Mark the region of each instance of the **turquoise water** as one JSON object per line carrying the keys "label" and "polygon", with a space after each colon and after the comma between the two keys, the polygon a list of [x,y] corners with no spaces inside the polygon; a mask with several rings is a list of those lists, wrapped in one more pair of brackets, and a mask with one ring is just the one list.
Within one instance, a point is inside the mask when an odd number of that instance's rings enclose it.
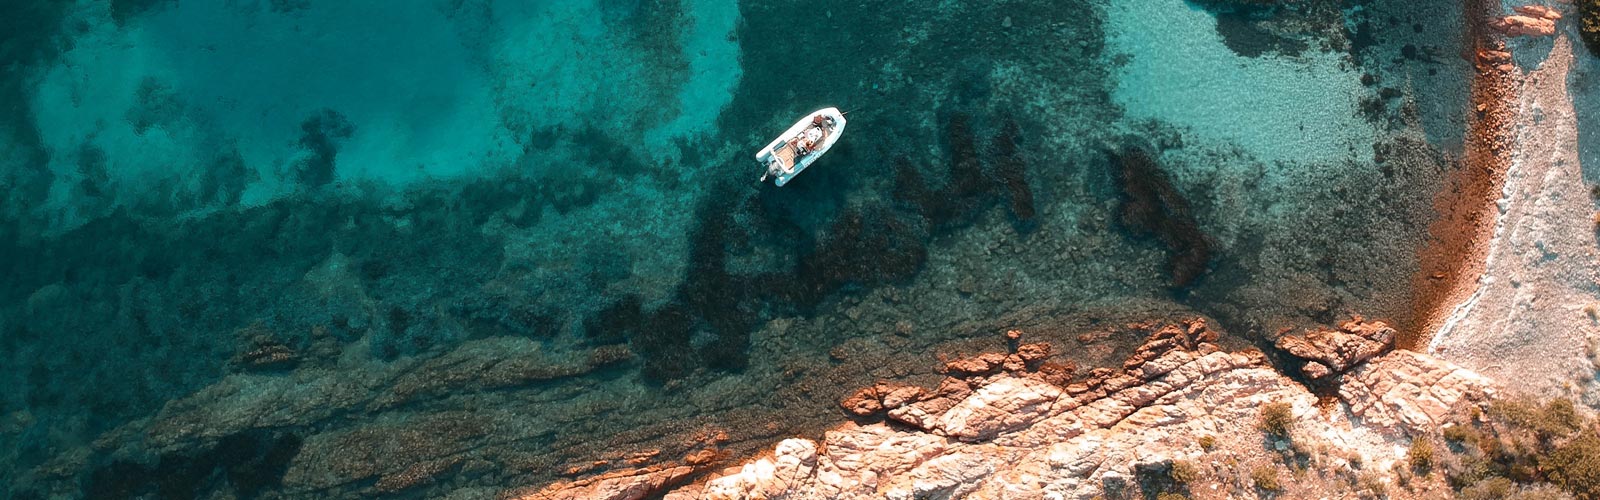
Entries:
{"label": "turquoise water", "polygon": [[[1461,149],[1467,77],[1454,2],[1307,0],[1269,9],[1180,0],[1084,0],[998,4],[722,0],[420,1],[26,1],[0,25],[0,152],[0,253],[8,280],[0,285],[0,384],[0,479],[8,496],[124,498],[397,496],[481,498],[619,466],[652,449],[663,462],[708,448],[731,458],[845,421],[834,403],[851,390],[879,379],[931,379],[937,354],[998,347],[996,332],[1021,327],[1086,366],[1117,362],[1131,340],[1117,335],[1117,324],[1208,315],[1243,346],[1287,326],[1331,322],[1352,313],[1401,319],[1433,197]],[[829,154],[784,189],[758,183],[754,151],[805,113],[828,105],[851,111],[849,130]]]}

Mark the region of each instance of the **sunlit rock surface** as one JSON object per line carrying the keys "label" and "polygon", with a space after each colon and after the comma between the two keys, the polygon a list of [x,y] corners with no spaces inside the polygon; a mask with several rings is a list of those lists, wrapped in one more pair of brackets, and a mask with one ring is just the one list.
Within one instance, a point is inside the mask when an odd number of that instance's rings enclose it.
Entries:
{"label": "sunlit rock surface", "polygon": [[[1038,372],[1020,369],[961,379],[974,387],[964,399],[922,422],[848,424],[828,432],[822,440],[792,439],[781,442],[768,456],[724,471],[693,485],[653,490],[674,499],[805,498],[1087,498],[1140,487],[1140,476],[1180,461],[1200,464],[1209,476],[1215,462],[1255,462],[1276,455],[1291,438],[1296,449],[1313,449],[1329,468],[1359,469],[1356,459],[1380,466],[1395,459],[1394,446],[1436,428],[1452,408],[1486,402],[1494,392],[1492,382],[1471,372],[1424,355],[1402,350],[1362,363],[1340,377],[1337,401],[1321,401],[1301,384],[1273,370],[1259,351],[1223,352],[1202,322],[1164,328],[1150,337],[1121,370],[1103,372],[1062,387],[1042,381]],[[1293,420],[1293,435],[1276,438],[1257,429],[1263,405],[1286,402]],[[1295,497],[1350,491],[1353,485],[1319,480],[1289,485],[1284,494]],[[1231,468],[1217,467],[1213,489],[1227,486]],[[543,495],[554,498],[583,484],[551,486]],[[1257,489],[1235,487],[1218,495],[1255,497]],[[636,485],[661,486],[650,474],[640,473]],[[621,491],[608,498],[631,498],[632,491]]]}

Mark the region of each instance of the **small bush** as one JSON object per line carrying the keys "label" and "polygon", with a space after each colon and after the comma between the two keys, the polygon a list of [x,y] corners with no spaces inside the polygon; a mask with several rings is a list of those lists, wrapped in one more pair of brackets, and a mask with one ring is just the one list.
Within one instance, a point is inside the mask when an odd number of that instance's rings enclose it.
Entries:
{"label": "small bush", "polygon": [[1515,487],[1509,479],[1501,477],[1495,477],[1479,481],[1460,491],[1459,498],[1463,500],[1498,500],[1508,498]]}
{"label": "small bush", "polygon": [[1261,490],[1270,491],[1281,491],[1282,487],[1278,479],[1278,471],[1276,467],[1269,465],[1263,465],[1253,469],[1251,473],[1251,479],[1254,485]]}
{"label": "small bush", "polygon": [[1577,414],[1574,404],[1570,399],[1555,398],[1542,405],[1529,400],[1502,400],[1491,403],[1489,410],[1490,416],[1518,427],[1534,431],[1542,440],[1566,436],[1577,430],[1582,425],[1582,417]]}
{"label": "small bush", "polygon": [[1175,484],[1182,485],[1186,485],[1200,478],[1200,472],[1199,468],[1189,461],[1178,460],[1173,462],[1168,472],[1169,477]]}
{"label": "small bush", "polygon": [[1381,498],[1387,495],[1387,486],[1377,473],[1369,472],[1363,472],[1358,476],[1357,485],[1359,489],[1358,493],[1364,498]]}
{"label": "small bush", "polygon": [[1155,500],[1189,500],[1190,497],[1186,495],[1181,493],[1169,492],[1165,492],[1157,495]]}
{"label": "small bush", "polygon": [[1288,438],[1294,424],[1291,404],[1284,402],[1267,403],[1262,407],[1258,424],[1258,429],[1270,435],[1282,438]]}
{"label": "small bush", "polygon": [[1455,460],[1444,462],[1444,472],[1447,480],[1453,488],[1462,489],[1470,487],[1490,477],[1490,463],[1482,457],[1475,454],[1466,454],[1455,458]]}
{"label": "small bush", "polygon": [[1523,399],[1511,399],[1507,400],[1495,400],[1489,405],[1487,415],[1497,420],[1504,421],[1516,425],[1525,427],[1535,420],[1534,415],[1537,411],[1537,404],[1529,400]]}
{"label": "small bush", "polygon": [[1422,437],[1413,440],[1412,445],[1407,454],[1407,459],[1410,465],[1411,469],[1419,475],[1424,476],[1429,475],[1436,461],[1434,446],[1431,439],[1426,437]]}
{"label": "small bush", "polygon": [[1198,439],[1198,443],[1201,448],[1206,451],[1210,451],[1214,449],[1216,445],[1216,439],[1214,436],[1206,435],[1207,436],[1202,436]]}
{"label": "small bush", "polygon": [[[1475,406],[1469,408],[1473,423],[1443,429],[1444,438],[1452,445],[1425,453],[1419,451],[1421,440],[1416,441],[1407,456],[1411,468],[1396,467],[1395,472],[1402,482],[1422,462],[1429,462],[1442,470],[1450,485],[1465,499],[1507,498],[1521,500],[1541,500],[1563,498],[1600,500],[1600,434],[1592,420],[1582,414],[1572,400],[1561,398],[1544,401],[1522,398],[1495,400],[1479,412]],[[1434,455],[1432,460],[1423,460],[1422,455]]]}
{"label": "small bush", "polygon": [[1540,465],[1546,472],[1551,481],[1579,498],[1592,499],[1600,499],[1600,437],[1594,430],[1586,430],[1577,437],[1554,450]]}
{"label": "small bush", "polygon": [[1474,444],[1475,440],[1475,433],[1465,425],[1455,425],[1443,429],[1442,433],[1445,440],[1458,445]]}
{"label": "small bush", "polygon": [[1567,398],[1556,398],[1549,401],[1543,406],[1540,416],[1541,425],[1553,435],[1567,435],[1581,428],[1583,421],[1583,417],[1577,413],[1574,402]]}

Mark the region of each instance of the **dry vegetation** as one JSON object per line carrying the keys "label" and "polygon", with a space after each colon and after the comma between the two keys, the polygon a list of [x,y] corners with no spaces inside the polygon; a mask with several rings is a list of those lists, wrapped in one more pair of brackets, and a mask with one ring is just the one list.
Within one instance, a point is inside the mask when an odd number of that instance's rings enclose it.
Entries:
{"label": "dry vegetation", "polygon": [[1291,404],[1278,402],[1276,403],[1269,403],[1263,406],[1258,427],[1261,431],[1278,438],[1287,439],[1293,428],[1294,420]]}
{"label": "dry vegetation", "polygon": [[1555,498],[1600,499],[1600,434],[1595,420],[1580,414],[1570,399],[1558,399],[1542,402],[1524,399],[1494,401],[1484,412],[1474,407],[1462,413],[1454,425],[1441,429],[1442,445],[1436,445],[1432,437],[1420,437],[1414,442],[1408,457],[1411,468],[1420,476],[1427,470],[1442,470],[1449,484],[1461,497],[1470,499],[1509,498],[1524,500]]}
{"label": "dry vegetation", "polygon": [[1173,460],[1138,486],[1145,500],[1178,500],[1190,498],[1314,498],[1399,499],[1453,497],[1471,500],[1506,499],[1519,500],[1600,499],[1600,419],[1592,418],[1569,400],[1503,399],[1484,406],[1466,406],[1453,413],[1444,426],[1429,434],[1414,437],[1404,455],[1393,461],[1364,458],[1361,452],[1335,450],[1313,434],[1296,428],[1292,405],[1285,403],[1262,404],[1255,424],[1265,440],[1196,436],[1200,455]]}

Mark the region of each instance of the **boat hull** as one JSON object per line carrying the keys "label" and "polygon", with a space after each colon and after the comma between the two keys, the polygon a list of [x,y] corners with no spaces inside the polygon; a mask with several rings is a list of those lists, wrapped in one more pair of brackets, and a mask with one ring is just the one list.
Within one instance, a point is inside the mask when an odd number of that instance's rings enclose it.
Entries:
{"label": "boat hull", "polygon": [[[808,114],[762,149],[758,150],[755,156],[758,162],[765,167],[774,178],[777,186],[783,186],[821,157],[838,141],[846,124],[844,116],[837,108],[829,107]],[[793,142],[811,128],[814,119],[819,116],[831,120],[832,126],[827,129],[821,140],[806,153],[802,155],[795,154]]]}

